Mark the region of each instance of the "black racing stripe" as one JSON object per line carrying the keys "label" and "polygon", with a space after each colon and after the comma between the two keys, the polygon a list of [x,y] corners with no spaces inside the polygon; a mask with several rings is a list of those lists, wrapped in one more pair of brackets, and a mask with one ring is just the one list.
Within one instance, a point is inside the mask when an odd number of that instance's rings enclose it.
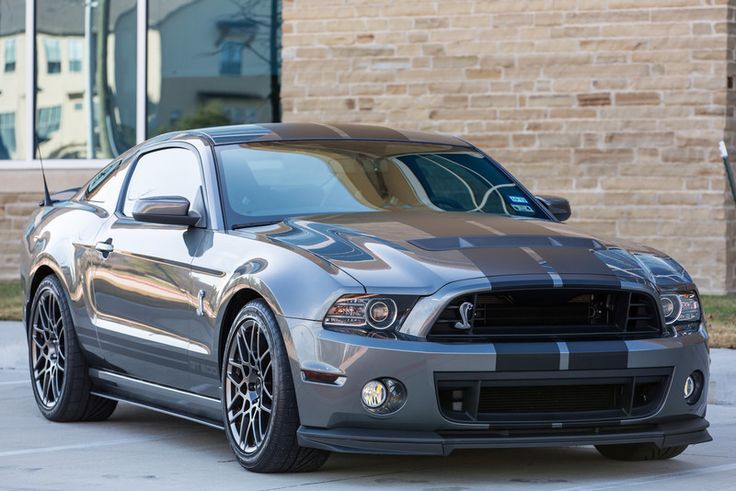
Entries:
{"label": "black racing stripe", "polygon": [[394,140],[407,141],[409,140],[404,134],[392,129],[379,126],[350,124],[332,124],[332,126],[343,132],[352,138],[361,139],[375,139]]}
{"label": "black racing stripe", "polygon": [[560,363],[560,352],[557,343],[531,342],[527,343],[494,343],[496,354],[496,371],[527,371],[558,370]]}
{"label": "black racing stripe", "polygon": [[472,148],[470,144],[458,138],[452,136],[428,133],[403,129],[399,132],[411,141],[429,142],[439,144],[446,144],[465,147]]}
{"label": "black racing stripe", "polygon": [[549,274],[544,273],[535,275],[523,274],[517,274],[494,276],[489,279],[492,291],[505,291],[523,289],[525,290],[538,288],[541,289],[551,288],[555,285]]}
{"label": "black racing stripe", "polygon": [[326,126],[312,123],[281,123],[279,124],[262,124],[271,131],[284,140],[313,139],[341,139],[343,136]]}
{"label": "black racing stripe", "polygon": [[531,247],[538,254],[559,274],[584,272],[592,274],[603,275],[612,275],[614,272],[592,253],[587,250],[581,248],[567,247]]}
{"label": "black racing stripe", "polygon": [[566,343],[569,351],[569,370],[597,369],[608,369],[627,368],[628,364],[628,349],[624,341],[575,341]]}
{"label": "black racing stripe", "polygon": [[[508,247],[530,247],[542,255],[541,251],[537,251],[537,248],[548,248],[553,247],[558,250],[571,250],[573,254],[581,253],[580,249],[591,249],[594,245],[592,239],[535,235],[484,235],[478,236],[439,237],[410,240],[408,242],[422,249],[433,251],[439,251],[478,247],[485,248]],[[561,257],[568,257],[557,253],[546,254],[554,258]]]}
{"label": "black racing stripe", "polygon": [[622,287],[621,281],[617,276],[611,275],[595,275],[562,273],[560,277],[563,283],[566,288],[605,288],[618,289]]}
{"label": "black racing stripe", "polygon": [[528,254],[522,250],[517,248],[472,248],[459,250],[486,276],[507,275],[523,272],[527,274],[538,275],[546,274],[545,269],[535,260]]}

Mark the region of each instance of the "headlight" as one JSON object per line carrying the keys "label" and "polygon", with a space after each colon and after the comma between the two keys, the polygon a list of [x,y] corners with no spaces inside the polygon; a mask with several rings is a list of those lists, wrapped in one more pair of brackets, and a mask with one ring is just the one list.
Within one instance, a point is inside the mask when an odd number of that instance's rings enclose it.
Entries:
{"label": "headlight", "polygon": [[698,330],[701,318],[701,311],[699,302],[697,296],[694,292],[684,292],[686,293],[667,294],[661,295],[660,299],[665,319],[665,323],[674,327],[678,334],[683,335],[690,334]]}
{"label": "headlight", "polygon": [[322,324],[328,328],[352,328],[364,330],[393,331],[398,329],[416,301],[416,296],[394,295],[390,296],[374,294],[365,294],[363,295],[345,295],[339,298],[329,309]]}

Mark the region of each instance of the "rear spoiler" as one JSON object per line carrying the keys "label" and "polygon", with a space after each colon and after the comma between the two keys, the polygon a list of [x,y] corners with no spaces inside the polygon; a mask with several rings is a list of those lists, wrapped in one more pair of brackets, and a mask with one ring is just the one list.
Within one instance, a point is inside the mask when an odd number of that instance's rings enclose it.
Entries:
{"label": "rear spoiler", "polygon": [[[81,187],[77,187],[75,188],[70,188],[60,191],[54,193],[50,195],[51,200],[51,204],[58,203],[58,202],[69,201],[73,197],[80,191]],[[45,204],[44,200],[39,202],[39,206],[43,207]]]}

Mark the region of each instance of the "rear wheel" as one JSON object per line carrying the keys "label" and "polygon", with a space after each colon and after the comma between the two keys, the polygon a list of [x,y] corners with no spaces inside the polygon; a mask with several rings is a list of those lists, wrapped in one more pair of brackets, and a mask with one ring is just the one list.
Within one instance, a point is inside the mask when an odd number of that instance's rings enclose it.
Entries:
{"label": "rear wheel", "polygon": [[28,334],[29,360],[33,391],[39,409],[46,418],[53,421],[97,421],[107,419],[116,408],[117,402],[92,395],[87,365],[78,343],[65,294],[60,282],[55,276],[51,275],[42,280],[34,296],[31,312]]}
{"label": "rear wheel", "polygon": [[600,445],[595,447],[604,457],[615,460],[630,461],[664,460],[676,457],[686,450],[687,445],[661,448],[652,443],[640,443],[636,444]]}
{"label": "rear wheel", "polygon": [[316,470],[322,466],[329,456],[328,452],[298,446],[296,433],[299,426],[299,419],[296,399],[286,351],[275,317],[263,300],[254,300],[245,305],[239,312],[230,328],[223,358],[222,374],[224,419],[228,441],[240,464],[246,469],[257,472],[300,472]]}

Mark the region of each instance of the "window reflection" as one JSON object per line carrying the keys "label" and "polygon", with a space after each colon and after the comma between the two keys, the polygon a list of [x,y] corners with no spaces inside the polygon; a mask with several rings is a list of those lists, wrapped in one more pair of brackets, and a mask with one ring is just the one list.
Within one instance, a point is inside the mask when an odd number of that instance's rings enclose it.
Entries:
{"label": "window reflection", "polygon": [[24,61],[25,51],[25,2],[21,0],[0,0],[0,160],[21,160],[25,158],[24,134],[22,130],[25,126],[26,116],[25,77],[25,65]]}
{"label": "window reflection", "polygon": [[[96,0],[90,3],[83,0],[36,0],[36,135],[43,158],[107,158],[121,153],[135,144],[136,34],[136,0]],[[91,59],[85,60],[85,53],[89,53]]]}
{"label": "window reflection", "polygon": [[280,2],[276,0],[195,0],[186,1],[148,0],[148,28],[147,133],[151,136],[170,130],[229,124],[278,121],[280,117],[279,84]]}

